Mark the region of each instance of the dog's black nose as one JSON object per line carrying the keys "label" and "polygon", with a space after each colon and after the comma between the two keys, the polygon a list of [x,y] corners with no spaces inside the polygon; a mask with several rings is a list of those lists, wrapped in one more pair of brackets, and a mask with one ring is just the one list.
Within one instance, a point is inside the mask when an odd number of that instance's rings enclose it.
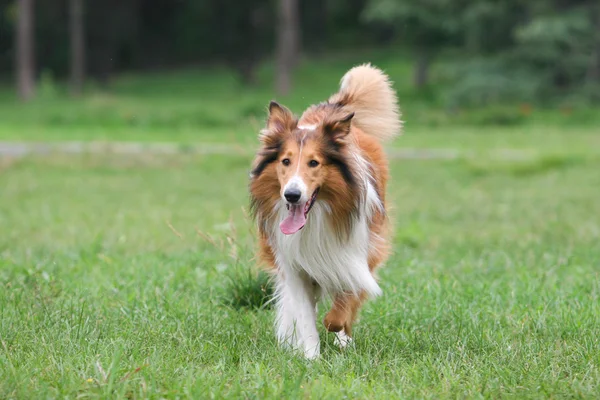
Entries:
{"label": "dog's black nose", "polygon": [[300,190],[296,189],[289,189],[284,192],[284,196],[289,203],[295,203],[299,201],[301,197],[301,194]]}

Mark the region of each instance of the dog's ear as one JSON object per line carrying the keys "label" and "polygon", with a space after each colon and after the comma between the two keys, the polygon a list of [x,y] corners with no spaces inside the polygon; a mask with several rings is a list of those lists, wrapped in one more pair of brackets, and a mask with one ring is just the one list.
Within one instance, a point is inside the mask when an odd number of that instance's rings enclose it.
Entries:
{"label": "dog's ear", "polygon": [[290,110],[274,101],[271,101],[269,105],[269,112],[266,127],[261,133],[259,137],[261,141],[264,144],[268,146],[270,141],[278,140],[285,132],[291,132],[297,126],[297,120]]}
{"label": "dog's ear", "polygon": [[341,118],[336,118],[325,121],[323,125],[324,132],[327,137],[334,142],[342,144],[350,132],[351,126],[351,122],[355,114],[356,113],[352,112]]}

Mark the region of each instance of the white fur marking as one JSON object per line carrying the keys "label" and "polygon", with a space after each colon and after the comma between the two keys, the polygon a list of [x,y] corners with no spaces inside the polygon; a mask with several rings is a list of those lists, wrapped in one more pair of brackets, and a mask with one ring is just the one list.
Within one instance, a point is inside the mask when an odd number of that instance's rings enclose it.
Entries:
{"label": "white fur marking", "polygon": [[302,230],[292,235],[284,235],[278,227],[279,222],[287,216],[287,211],[283,203],[279,206],[277,222],[274,226],[270,227],[270,241],[278,259],[286,260],[282,268],[292,268],[296,271],[304,271],[321,286],[324,292],[331,295],[343,291],[349,291],[357,295],[364,289],[370,296],[377,296],[381,294],[381,289],[370,272],[367,261],[369,249],[369,233],[367,215],[363,212],[356,220],[348,238],[339,238],[329,222],[328,215],[330,211],[327,206],[317,199],[307,219],[306,224]]}
{"label": "white fur marking", "polygon": [[350,80],[350,74],[348,73],[346,73],[342,78],[340,85],[340,92],[342,92],[346,90],[348,83],[349,78]]}
{"label": "white fur marking", "polygon": [[296,171],[296,175],[298,174],[300,167],[301,160],[302,156],[304,141],[306,137],[306,133],[301,140],[300,142],[300,146],[298,159],[298,163]]}
{"label": "white fur marking", "polygon": [[[288,182],[285,186],[283,191],[284,195],[288,189],[296,189],[300,190],[301,194],[301,198],[299,202],[304,204],[308,199],[308,190],[306,185],[299,175],[294,175]],[[285,202],[285,196],[284,199]]]}
{"label": "white fur marking", "polygon": [[[367,183],[367,205],[379,211],[383,211],[384,209],[383,205],[374,187],[370,181],[368,182]],[[372,210],[371,210],[371,216],[372,214]]]}
{"label": "white fur marking", "polygon": [[343,329],[339,332],[335,333],[334,343],[342,349],[346,348],[348,345],[352,343],[352,337],[348,336]]}
{"label": "white fur marking", "polygon": [[[306,133],[301,140],[300,145],[297,168],[294,176],[288,181],[284,187],[283,194],[289,189],[296,189],[300,190],[301,194],[301,198],[299,202],[304,203],[309,200],[308,195],[307,186],[299,175],[299,171],[301,162],[300,162],[303,150],[304,141],[306,137]],[[285,202],[285,196],[284,199]]]}
{"label": "white fur marking", "polygon": [[277,305],[277,336],[280,343],[284,346],[303,351],[305,357],[312,360],[320,355],[320,345],[318,332],[316,326],[316,294],[310,278],[304,273],[285,267],[285,263],[277,257],[277,261],[281,268],[277,277],[277,287],[276,291]]}
{"label": "white fur marking", "polygon": [[354,157],[359,170],[359,174],[362,178],[365,189],[364,197],[364,212],[366,212],[369,220],[371,219],[375,211],[383,211],[384,209],[383,205],[372,183],[373,179],[369,171],[369,163],[359,154],[355,154]]}
{"label": "white fur marking", "polygon": [[314,130],[316,129],[318,125],[314,124],[310,124],[312,125],[298,125],[297,127],[298,129],[307,130]]}

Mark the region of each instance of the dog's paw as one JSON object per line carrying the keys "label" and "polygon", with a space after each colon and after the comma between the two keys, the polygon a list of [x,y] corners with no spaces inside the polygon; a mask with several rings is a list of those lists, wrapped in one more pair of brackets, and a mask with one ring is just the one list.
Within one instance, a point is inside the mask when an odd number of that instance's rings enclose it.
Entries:
{"label": "dog's paw", "polygon": [[347,335],[344,330],[335,333],[334,344],[336,344],[340,349],[344,349],[345,348],[352,343],[353,340],[352,337]]}
{"label": "dog's paw", "polygon": [[306,359],[310,360],[314,360],[320,357],[320,347],[319,345],[313,346],[315,345],[308,347],[307,346],[304,350],[304,355]]}

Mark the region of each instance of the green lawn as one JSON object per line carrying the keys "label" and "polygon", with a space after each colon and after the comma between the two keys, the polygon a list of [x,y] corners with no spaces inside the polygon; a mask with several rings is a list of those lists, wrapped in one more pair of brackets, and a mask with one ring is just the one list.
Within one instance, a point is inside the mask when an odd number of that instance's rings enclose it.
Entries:
{"label": "green lawn", "polygon": [[181,70],[166,72],[116,76],[107,92],[91,86],[82,99],[70,99],[64,95],[64,85],[45,83],[38,89],[38,100],[24,106],[15,100],[12,87],[0,87],[0,141],[116,141],[199,143],[235,143],[245,145],[255,142],[258,130],[262,127],[268,102],[275,98],[298,114],[311,104],[322,101],[337,90],[340,78],[350,67],[369,59],[389,74],[398,93],[406,127],[407,137],[396,145],[419,148],[435,146],[449,148],[465,147],[456,134],[467,135],[471,140],[466,146],[470,148],[475,141],[490,147],[489,141],[500,146],[506,146],[506,136],[513,136],[510,142],[531,148],[537,147],[540,141],[552,142],[558,150],[569,144],[565,130],[587,137],[584,148],[600,146],[600,109],[565,103],[543,108],[521,104],[509,104],[474,110],[450,107],[444,89],[452,83],[450,63],[438,63],[432,71],[431,88],[417,92],[412,85],[411,59],[407,56],[374,51],[322,60],[305,60],[295,74],[293,94],[280,99],[273,93],[273,67],[267,63],[259,71],[256,87],[243,87],[232,72],[222,68]]}
{"label": "green lawn", "polygon": [[[448,110],[439,92],[415,93],[410,84],[410,64],[391,55],[375,54],[372,58],[395,79],[406,121],[405,135],[392,144],[397,149],[439,149],[456,151],[454,160],[393,158],[390,194],[395,231],[393,256],[380,272],[384,296],[367,304],[355,329],[355,346],[340,353],[322,327],[322,358],[311,363],[277,348],[272,327],[273,310],[263,304],[270,289],[254,265],[255,235],[245,213],[250,156],[268,101],[272,98],[270,66],[263,67],[258,88],[241,88],[228,71],[191,71],[118,77],[108,94],[93,89],[79,101],[61,96],[61,87],[43,86],[35,103],[19,105],[7,90],[0,90],[0,141],[109,141],[172,142],[182,144],[180,155],[45,155],[23,158],[0,158],[0,398],[365,398],[599,398],[600,394],[600,117],[597,109],[529,109],[518,104],[474,110]],[[305,62],[297,73],[295,95],[280,100],[298,112],[336,90],[338,78],[358,60],[344,57],[315,64]],[[184,151],[187,145],[201,146],[211,142],[248,150],[227,155],[199,155]],[[436,89],[445,85],[443,64],[432,71]]]}
{"label": "green lawn", "polygon": [[322,327],[323,356],[313,363],[277,349],[272,329],[273,310],[235,307],[235,296],[256,296],[252,258],[255,241],[242,207],[247,206],[248,158],[240,156],[55,156],[3,161],[0,173],[0,224],[4,229],[0,241],[0,398],[225,398],[415,398],[501,398],[598,398],[600,394],[600,160],[591,153],[556,157],[552,144],[537,146],[543,157],[524,161],[474,159],[393,161],[390,190],[395,226],[394,254],[381,274],[384,296],[367,304],[355,331],[356,347],[340,353]]}

